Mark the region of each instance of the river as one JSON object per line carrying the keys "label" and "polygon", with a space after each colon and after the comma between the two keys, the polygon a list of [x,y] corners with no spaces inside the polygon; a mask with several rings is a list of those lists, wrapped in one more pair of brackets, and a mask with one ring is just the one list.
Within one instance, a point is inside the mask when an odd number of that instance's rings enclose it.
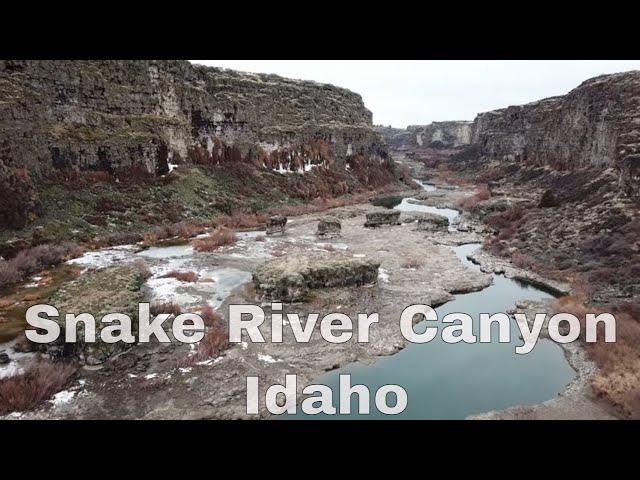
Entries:
{"label": "river", "polygon": [[[322,414],[310,416],[298,412],[288,418],[397,419],[463,419],[469,415],[506,408],[514,405],[537,404],[553,398],[567,386],[576,374],[568,363],[560,346],[549,340],[543,339],[539,341],[533,351],[525,355],[516,355],[514,347],[524,342],[514,339],[509,343],[498,343],[497,325],[493,325],[492,343],[446,344],[439,335],[431,343],[411,344],[396,354],[380,358],[372,364],[353,363],[317,379],[312,383],[327,385],[332,389],[334,399],[339,397],[339,374],[351,374],[351,385],[365,384],[372,393],[385,384],[398,384],[406,390],[408,398],[407,408],[400,414],[389,417],[381,413],[372,405],[371,414],[326,415]],[[533,286],[494,274],[493,283],[482,291],[456,295],[455,299],[435,309],[440,321],[447,313],[462,312],[471,315],[474,320],[474,333],[478,335],[479,313],[506,312],[521,300],[550,299],[551,295]],[[452,224],[458,215],[456,210],[422,206],[409,197],[393,208],[401,210],[434,213],[446,216]],[[480,244],[466,244],[453,248],[460,261],[469,268],[479,270],[478,266],[467,259],[467,255],[480,248]],[[423,332],[427,327],[426,321],[415,326],[416,332]],[[352,399],[351,412],[357,412],[357,394]],[[511,332],[517,332],[516,321],[511,317]],[[433,191],[436,187],[420,183],[426,191]],[[439,321],[438,328],[445,326]]]}

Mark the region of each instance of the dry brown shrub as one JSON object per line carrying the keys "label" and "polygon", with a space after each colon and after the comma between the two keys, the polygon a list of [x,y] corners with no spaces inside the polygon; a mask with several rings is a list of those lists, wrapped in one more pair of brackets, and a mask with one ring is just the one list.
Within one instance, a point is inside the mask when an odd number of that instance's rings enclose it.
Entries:
{"label": "dry brown shrub", "polygon": [[150,314],[156,316],[162,314],[171,314],[176,316],[181,314],[181,309],[179,305],[174,302],[168,301],[158,301],[150,304]]}
{"label": "dry brown shrub", "polygon": [[77,369],[72,365],[61,363],[56,363],[46,360],[38,360],[25,367],[25,373],[0,380],[0,416],[15,411],[21,412],[34,409],[53,395],[63,389],[69,384]]}
{"label": "dry brown shrub", "polygon": [[235,244],[236,240],[236,236],[234,231],[229,228],[220,225],[214,232],[212,232],[210,236],[196,239],[191,242],[195,250],[202,252],[210,252],[215,250],[222,246]]}
{"label": "dry brown shrub", "polygon": [[487,200],[491,197],[491,193],[487,186],[482,186],[477,188],[475,192],[470,196],[463,199],[458,202],[458,207],[464,210],[470,210],[482,201]]}
{"label": "dry brown shrub", "polygon": [[198,279],[198,274],[192,271],[181,271],[173,270],[160,277],[163,278],[174,278],[180,281],[185,282],[196,282]]}

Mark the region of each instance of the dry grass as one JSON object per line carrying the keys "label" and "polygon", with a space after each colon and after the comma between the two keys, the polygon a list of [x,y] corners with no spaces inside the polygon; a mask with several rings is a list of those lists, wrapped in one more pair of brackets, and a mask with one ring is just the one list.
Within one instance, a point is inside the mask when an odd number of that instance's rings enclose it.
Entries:
{"label": "dry grass", "polygon": [[202,252],[210,252],[216,250],[222,246],[235,244],[236,240],[236,236],[234,231],[226,227],[222,226],[216,229],[210,236],[193,240],[192,244],[195,250]]}
{"label": "dry grass", "polygon": [[143,244],[149,246],[154,245],[161,241],[174,238],[179,239],[188,239],[205,232],[209,226],[209,223],[201,220],[188,220],[166,225],[159,226],[153,229],[143,233],[142,238]]}
{"label": "dry grass", "polygon": [[482,201],[488,200],[491,197],[491,193],[487,186],[482,186],[477,188],[475,192],[470,196],[463,199],[458,202],[458,207],[464,210],[470,210]]}
{"label": "dry grass", "polygon": [[[604,343],[604,325],[599,325],[596,343],[585,344],[590,358],[595,362],[599,369],[592,381],[592,387],[596,395],[607,400],[625,417],[640,418],[640,354],[638,350],[640,343],[640,318],[635,304],[623,304],[614,311],[610,311],[616,317],[616,343]],[[586,295],[576,295],[561,297],[554,302],[554,308],[556,312],[570,313],[576,316],[581,322],[581,338],[585,340],[585,313],[603,313],[603,309],[592,308],[585,303]]]}
{"label": "dry grass", "polygon": [[208,305],[201,307],[200,315],[203,319],[207,328],[205,335],[198,345],[196,352],[191,354],[184,358],[179,362],[181,366],[192,366],[197,363],[219,356],[221,352],[228,348],[228,332],[221,315]]}
{"label": "dry grass", "polygon": [[182,311],[179,305],[174,302],[168,301],[162,302],[155,302],[150,304],[150,314],[156,316],[160,314],[172,314],[175,316],[180,315]]}
{"label": "dry grass", "polygon": [[198,279],[198,274],[192,271],[181,271],[173,270],[165,274],[160,278],[174,278],[180,281],[185,282],[196,282]]}
{"label": "dry grass", "polygon": [[258,242],[264,242],[266,241],[266,237],[263,235],[259,235],[255,237],[255,241]]}
{"label": "dry grass", "polygon": [[68,364],[56,363],[46,360],[41,360],[27,365],[23,374],[0,380],[0,416],[15,411],[21,412],[34,409],[53,395],[66,387],[70,382],[76,372],[76,368]]}
{"label": "dry grass", "polygon": [[222,324],[223,320],[222,316],[212,307],[209,305],[204,305],[200,310],[199,314],[204,322],[205,326],[210,327],[214,327],[217,325]]}
{"label": "dry grass", "polygon": [[137,261],[133,262],[133,266],[138,272],[143,280],[145,280],[151,277],[152,275],[151,271],[147,262],[143,260],[135,260]]}
{"label": "dry grass", "polygon": [[65,242],[59,245],[41,245],[20,251],[12,258],[8,260],[0,260],[0,288],[4,288],[11,285],[25,280],[27,276],[39,271],[45,268],[49,268],[59,264],[71,258],[77,257],[83,253],[83,248],[71,242]]}
{"label": "dry grass", "polygon": [[514,266],[522,269],[529,270],[537,270],[537,263],[534,258],[528,255],[518,252],[514,252],[511,256],[511,260]]}

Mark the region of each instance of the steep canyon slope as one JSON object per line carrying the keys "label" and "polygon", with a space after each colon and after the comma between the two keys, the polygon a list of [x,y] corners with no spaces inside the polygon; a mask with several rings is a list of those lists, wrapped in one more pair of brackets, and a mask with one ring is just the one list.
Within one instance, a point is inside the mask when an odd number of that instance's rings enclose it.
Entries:
{"label": "steep canyon slope", "polygon": [[[372,129],[371,116],[358,94],[333,86],[263,74],[252,74],[195,65],[185,61],[0,61],[0,185],[4,191],[0,210],[0,227],[10,229],[36,226],[46,231],[54,221],[58,230],[98,233],[110,224],[125,230],[162,222],[162,218],[138,219],[141,208],[158,217],[169,212],[174,220],[239,209],[253,210],[287,201],[309,201],[317,197],[331,197],[395,183],[394,168],[381,137]],[[138,206],[125,219],[118,217],[132,205]],[[84,197],[77,190],[96,190]],[[172,182],[176,168],[181,182]],[[192,199],[199,189],[199,199]]]}

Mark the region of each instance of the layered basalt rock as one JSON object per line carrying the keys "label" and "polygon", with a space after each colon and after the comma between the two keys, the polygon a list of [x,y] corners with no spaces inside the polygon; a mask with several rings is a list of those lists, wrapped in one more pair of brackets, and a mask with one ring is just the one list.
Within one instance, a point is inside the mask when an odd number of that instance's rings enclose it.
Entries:
{"label": "layered basalt rock", "polygon": [[[37,179],[57,171],[105,171],[121,179],[129,177],[132,169],[163,176],[176,165],[185,163],[216,165],[226,162],[249,162],[255,167],[282,173],[306,173],[319,166],[356,176],[363,167],[389,170],[391,166],[385,143],[373,129],[371,112],[365,108],[360,95],[331,85],[282,78],[274,75],[244,73],[196,65],[183,61],[0,61],[0,184],[20,184],[22,177]],[[366,180],[373,175],[368,171],[362,176]]]}
{"label": "layered basalt rock", "polygon": [[436,122],[426,125],[415,125],[409,126],[405,129],[397,129],[390,127],[376,127],[377,131],[381,134],[389,146],[395,150],[409,150],[419,148],[440,148],[445,149],[463,147],[471,144],[473,135],[473,122],[469,121],[446,121],[442,122]]}
{"label": "layered basalt rock", "polygon": [[[0,117],[2,123],[0,156],[11,164],[69,167],[80,169],[114,169],[140,161],[150,172],[166,173],[170,162],[186,161],[190,149],[197,146],[204,148],[211,154],[215,148],[234,145],[245,155],[263,150],[267,154],[279,151],[279,165],[288,170],[296,155],[310,154],[305,160],[313,164],[324,160],[312,157],[309,146],[313,141],[324,141],[335,157],[342,158],[359,153],[384,157],[385,151],[371,124],[371,112],[365,108],[360,95],[338,87],[307,81],[290,80],[273,75],[244,73],[196,65],[183,61],[1,61],[0,66]],[[319,158],[330,152],[317,152]]]}
{"label": "layered basalt rock", "polygon": [[620,185],[625,193],[636,196],[640,193],[640,71],[635,71],[596,77],[586,81],[566,95],[546,99],[532,103],[479,114],[474,121],[472,143],[479,146],[477,159],[484,162],[493,160],[551,167],[558,170],[575,170],[594,167],[601,169],[613,168],[619,173]]}
{"label": "layered basalt rock", "polygon": [[380,210],[378,211],[366,213],[366,221],[364,226],[368,228],[374,228],[382,226],[396,225],[400,224],[400,210]]}
{"label": "layered basalt rock", "polygon": [[335,217],[331,216],[325,216],[318,221],[316,235],[323,237],[335,237],[341,235],[341,223],[339,219]]}

